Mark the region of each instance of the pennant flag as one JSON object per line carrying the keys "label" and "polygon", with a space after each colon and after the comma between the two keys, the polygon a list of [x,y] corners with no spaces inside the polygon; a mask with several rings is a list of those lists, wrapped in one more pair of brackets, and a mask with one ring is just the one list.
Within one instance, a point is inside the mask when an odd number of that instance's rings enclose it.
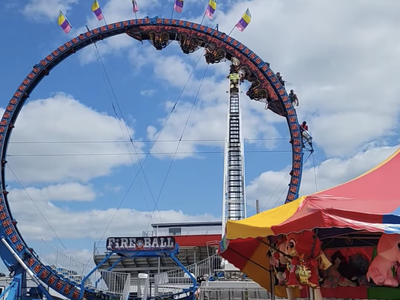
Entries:
{"label": "pennant flag", "polygon": [[176,12],[181,13],[183,9],[184,1],[185,0],[175,0],[174,9]]}
{"label": "pennant flag", "polygon": [[134,13],[137,13],[139,11],[138,6],[136,0],[132,0],[133,10]]}
{"label": "pennant flag", "polygon": [[70,32],[71,28],[71,26],[68,21],[63,14],[61,10],[59,13],[58,21],[58,25],[62,28],[64,32],[68,34]]}
{"label": "pennant flag", "polygon": [[214,14],[217,7],[217,2],[214,0],[209,0],[209,3],[206,10],[205,14],[211,19],[212,19]]}
{"label": "pennant flag", "polygon": [[251,21],[251,14],[248,8],[245,13],[244,13],[242,17],[239,21],[235,26],[237,27],[239,31],[244,31]]}
{"label": "pennant flag", "polygon": [[103,13],[102,15],[102,11],[97,0],[94,0],[93,4],[92,5],[92,10],[96,16],[99,21],[103,20],[104,18]]}

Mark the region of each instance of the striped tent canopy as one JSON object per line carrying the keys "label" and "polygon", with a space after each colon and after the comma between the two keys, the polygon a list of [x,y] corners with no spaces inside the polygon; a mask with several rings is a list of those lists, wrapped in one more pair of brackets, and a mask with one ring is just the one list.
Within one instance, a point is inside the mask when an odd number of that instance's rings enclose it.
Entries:
{"label": "striped tent canopy", "polygon": [[[221,256],[237,267],[262,286],[271,291],[269,265],[267,254],[269,247],[268,237],[295,232],[318,229],[318,236],[322,242],[324,252],[329,254],[329,250],[345,249],[348,254],[351,248],[361,251],[371,259],[377,244],[382,233],[400,233],[400,183],[397,176],[400,171],[400,148],[383,163],[362,175],[348,182],[333,188],[302,197],[292,202],[239,221],[228,221],[226,227],[226,234],[221,242],[220,249]],[[372,287],[340,287],[329,289],[322,289],[322,296],[328,298],[387,299],[400,299],[400,288]],[[285,288],[276,286],[275,291],[277,296],[286,297]],[[295,291],[295,297],[306,297],[306,289]],[[351,245],[347,242],[351,239]]]}

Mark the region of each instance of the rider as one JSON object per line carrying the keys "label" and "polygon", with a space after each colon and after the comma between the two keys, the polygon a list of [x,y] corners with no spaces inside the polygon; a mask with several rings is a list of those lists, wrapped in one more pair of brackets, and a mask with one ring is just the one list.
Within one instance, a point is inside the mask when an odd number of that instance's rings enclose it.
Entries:
{"label": "rider", "polygon": [[303,121],[301,125],[301,128],[304,130],[308,131],[308,126],[306,121]]}
{"label": "rider", "polygon": [[299,106],[299,101],[297,95],[295,94],[293,89],[291,90],[290,91],[289,98],[293,106],[294,105]]}
{"label": "rider", "polygon": [[[303,138],[303,148],[305,148],[305,143],[307,143],[313,150],[312,142],[312,138],[308,131],[308,126],[306,121],[303,121],[301,125],[300,126],[301,134]],[[312,149],[311,151],[313,151]]]}
{"label": "rider", "polygon": [[283,86],[285,86],[285,81],[283,79],[282,74],[281,76],[280,71],[279,73],[278,71],[276,75],[278,79],[282,85]]}

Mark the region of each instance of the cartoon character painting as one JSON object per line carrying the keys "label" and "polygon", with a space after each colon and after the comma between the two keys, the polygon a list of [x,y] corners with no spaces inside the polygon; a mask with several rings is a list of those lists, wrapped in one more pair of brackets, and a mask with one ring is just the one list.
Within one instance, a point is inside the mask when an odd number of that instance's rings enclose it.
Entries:
{"label": "cartoon character painting", "polygon": [[366,275],[368,280],[372,279],[375,284],[379,286],[398,287],[399,282],[393,271],[393,269],[400,260],[400,235],[394,234],[383,234],[380,239],[377,248],[377,254],[370,265],[368,271]]}
{"label": "cartoon character painting", "polygon": [[321,251],[321,242],[312,231],[304,231],[300,233],[292,233],[287,236],[287,254],[292,257],[291,262],[289,276],[287,284],[288,287],[296,287],[306,285],[315,288],[319,286],[318,263],[317,257],[318,257]]}

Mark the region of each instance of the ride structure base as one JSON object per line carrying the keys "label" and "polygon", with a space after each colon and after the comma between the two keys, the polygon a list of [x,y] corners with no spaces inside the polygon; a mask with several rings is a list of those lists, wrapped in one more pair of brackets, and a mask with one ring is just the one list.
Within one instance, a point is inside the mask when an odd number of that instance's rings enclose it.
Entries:
{"label": "ride structure base", "polygon": [[[179,251],[179,245],[176,243],[174,249],[170,250],[163,249],[147,250],[142,250],[116,249],[112,249],[98,265],[90,272],[83,278],[82,283],[81,291],[83,291],[83,287],[86,280],[107,261],[112,255],[116,254],[121,257],[113,263],[113,265],[108,268],[107,271],[111,271],[122,261],[126,259],[130,259],[142,257],[157,257],[161,258],[163,257],[167,257],[171,258],[192,281],[193,285],[192,287],[182,290],[182,292],[173,294],[180,299],[195,300],[195,293],[198,287],[197,280],[185,267],[179,260],[176,256],[178,255]],[[163,297],[158,297],[155,299],[162,299]],[[153,297],[148,297],[148,299],[155,298]],[[180,295],[184,295],[183,297],[179,297]],[[170,298],[171,294],[167,297]]]}
{"label": "ride structure base", "polygon": [[[6,265],[9,269],[13,269],[12,273],[13,275],[13,279],[9,286],[0,294],[0,299],[7,295],[6,300],[38,300],[43,299],[43,295],[49,300],[53,300],[53,298],[48,291],[36,277],[32,273],[22,260],[15,252],[10,246],[7,242],[2,236],[0,246],[0,253],[5,256],[8,263]],[[36,283],[38,287],[28,287],[27,281],[27,277],[28,273]]]}

